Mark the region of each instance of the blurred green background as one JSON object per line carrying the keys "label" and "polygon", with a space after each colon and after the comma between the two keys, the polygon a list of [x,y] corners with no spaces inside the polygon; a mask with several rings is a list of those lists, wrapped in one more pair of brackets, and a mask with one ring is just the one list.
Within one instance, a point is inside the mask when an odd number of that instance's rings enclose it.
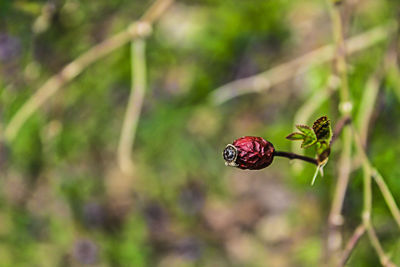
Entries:
{"label": "blurred green background", "polygon": [[[337,165],[341,144],[340,140],[335,144],[323,178],[318,178],[314,187],[309,186],[315,168],[304,162],[302,171],[291,168],[292,162],[278,157],[269,168],[259,171],[246,171],[225,167],[222,154],[225,145],[238,137],[246,135],[263,136],[281,150],[290,151],[292,143],[284,138],[292,131],[294,123],[309,123],[323,115],[328,115],[334,126],[339,118],[337,93],[333,94],[306,122],[294,122],[295,113],[313,93],[323,90],[332,69],[331,61],[264,92],[237,97],[221,105],[213,105],[209,96],[216,88],[234,80],[256,74],[332,42],[332,33],[327,0],[205,0],[199,1],[179,0],[154,24],[154,31],[147,42],[148,87],[133,149],[134,176],[120,173],[116,159],[118,141],[130,90],[131,70],[129,45],[124,46],[92,65],[48,101],[23,127],[14,142],[0,142],[0,266],[218,266],[321,266],[328,215],[338,171]],[[94,45],[120,31],[144,13],[152,1],[0,0],[0,130],[4,128],[23,103],[52,75]],[[355,116],[368,79],[379,68],[383,73],[369,131],[368,153],[374,165],[382,172],[396,200],[400,204],[400,140],[400,83],[396,68],[384,68],[382,61],[392,43],[398,52],[397,33],[393,33],[384,40],[349,57],[349,81]],[[400,13],[400,2],[393,0],[346,0],[341,8],[345,24],[345,36],[354,36],[397,19]],[[400,232],[384,203],[381,194],[374,185],[373,222],[385,250],[396,264],[400,264]],[[343,234],[346,241],[361,220],[362,200],[362,178],[356,159],[345,201]],[[363,237],[349,262],[348,266],[379,266],[379,260],[367,239]]]}

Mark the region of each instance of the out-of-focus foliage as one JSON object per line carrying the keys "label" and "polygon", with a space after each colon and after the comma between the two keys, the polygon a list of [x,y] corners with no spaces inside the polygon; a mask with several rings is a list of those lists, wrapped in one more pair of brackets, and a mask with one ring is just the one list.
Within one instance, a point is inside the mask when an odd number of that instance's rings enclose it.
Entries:
{"label": "out-of-focus foliage", "polygon": [[[332,36],[327,3],[323,0],[213,0],[187,1],[176,2],[155,25],[153,34],[147,42],[148,88],[133,150],[135,169],[135,177],[126,177],[117,169],[116,152],[120,131],[129,93],[131,77],[129,47],[123,47],[91,66],[54,96],[24,126],[13,143],[2,142],[0,149],[0,266],[79,266],[86,264],[105,266],[317,266],[322,258],[327,216],[337,175],[337,160],[341,145],[340,140],[332,147],[331,158],[325,169],[326,175],[312,187],[308,186],[314,169],[307,165],[301,173],[291,172],[289,162],[278,158],[267,170],[248,172],[224,167],[221,153],[226,144],[243,135],[263,136],[281,150],[290,150],[290,142],[284,138],[291,132],[295,112],[313,92],[323,89],[332,67],[330,63],[318,67],[265,93],[241,97],[217,107],[210,104],[209,95],[215,88],[230,81],[252,75],[331,42]],[[1,0],[0,5],[0,98],[1,130],[5,127],[17,110],[47,78],[94,45],[123,29],[142,14],[151,1],[105,0],[88,1],[68,0],[49,1]],[[400,82],[388,71],[384,76],[373,116],[368,144],[368,155],[385,177],[396,199],[400,204],[400,166],[397,162],[400,155],[400,126]],[[346,1],[343,14],[347,23],[346,36],[352,36],[397,18],[400,4],[393,0]],[[381,64],[390,40],[350,56],[350,90],[356,112],[367,80]],[[389,213],[378,190],[374,189],[373,221],[385,249],[396,263],[400,264],[400,233]],[[361,173],[355,169],[346,197],[344,235],[346,239],[361,219],[362,199]],[[363,238],[349,262],[349,266],[378,266],[379,261],[369,243]],[[311,121],[327,114],[334,126],[338,118],[338,98],[335,94],[320,108]]]}

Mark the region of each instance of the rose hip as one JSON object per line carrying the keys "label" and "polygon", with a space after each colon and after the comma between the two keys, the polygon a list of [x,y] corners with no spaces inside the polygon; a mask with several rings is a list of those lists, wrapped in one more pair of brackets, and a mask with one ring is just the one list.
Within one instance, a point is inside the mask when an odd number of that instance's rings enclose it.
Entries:
{"label": "rose hip", "polygon": [[233,166],[242,169],[258,170],[267,167],[272,163],[275,149],[271,143],[260,137],[246,136],[235,140],[232,144],[228,144],[223,152],[223,156],[225,160],[225,164],[229,166]]}

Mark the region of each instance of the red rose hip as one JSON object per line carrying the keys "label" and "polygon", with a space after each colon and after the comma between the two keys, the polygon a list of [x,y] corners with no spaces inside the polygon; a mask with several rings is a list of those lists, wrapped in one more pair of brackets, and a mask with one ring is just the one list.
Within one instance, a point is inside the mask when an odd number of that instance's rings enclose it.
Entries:
{"label": "red rose hip", "polygon": [[227,145],[223,152],[223,156],[225,160],[225,165],[230,166],[237,167],[241,169],[259,170],[269,166],[273,160],[275,150],[272,144],[264,139],[260,137],[245,136],[240,138],[236,140],[231,144]]}

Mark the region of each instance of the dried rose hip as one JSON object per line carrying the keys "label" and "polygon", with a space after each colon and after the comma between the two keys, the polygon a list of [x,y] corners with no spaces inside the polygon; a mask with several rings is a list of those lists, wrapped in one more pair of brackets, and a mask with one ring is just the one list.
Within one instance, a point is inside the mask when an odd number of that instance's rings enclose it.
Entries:
{"label": "dried rose hip", "polygon": [[231,144],[227,145],[223,152],[223,156],[226,162],[224,163],[229,166],[237,167],[241,169],[248,169],[255,170],[262,169],[268,166],[272,163],[275,149],[271,143],[260,137],[245,136],[240,138],[236,140]]}

